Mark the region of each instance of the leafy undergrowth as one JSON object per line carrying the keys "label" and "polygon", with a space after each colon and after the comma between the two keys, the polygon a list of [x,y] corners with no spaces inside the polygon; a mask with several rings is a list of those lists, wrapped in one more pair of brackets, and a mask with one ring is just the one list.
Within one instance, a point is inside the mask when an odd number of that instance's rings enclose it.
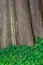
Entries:
{"label": "leafy undergrowth", "polygon": [[34,46],[32,47],[31,47],[27,45],[23,45],[25,46],[18,45],[17,47],[12,45],[11,45],[4,49],[0,50],[0,65],[43,65],[43,40],[39,38],[36,38],[36,41]]}

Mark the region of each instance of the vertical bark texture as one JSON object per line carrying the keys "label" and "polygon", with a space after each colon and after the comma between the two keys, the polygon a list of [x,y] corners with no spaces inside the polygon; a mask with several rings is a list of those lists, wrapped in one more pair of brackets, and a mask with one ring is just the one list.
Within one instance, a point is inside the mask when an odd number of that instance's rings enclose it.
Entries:
{"label": "vertical bark texture", "polygon": [[12,44],[15,45],[16,45],[16,35],[15,32],[16,34],[15,29],[15,12],[14,7],[15,3],[14,5],[14,0],[9,0],[10,11],[10,15],[11,27],[11,32]]}
{"label": "vertical bark texture", "polygon": [[43,16],[43,0],[41,0],[41,6],[42,14]]}
{"label": "vertical bark texture", "polygon": [[[41,38],[43,38],[43,0],[5,0],[0,0],[0,48],[3,48],[7,46],[12,43],[13,45],[22,44],[23,45],[24,44],[33,45],[34,41],[33,42],[33,37],[36,36],[34,37],[39,36]],[[29,7],[28,5],[28,1],[29,1]],[[33,35],[34,33],[34,36]]]}
{"label": "vertical bark texture", "polygon": [[38,36],[41,38],[43,38],[43,34],[42,36],[43,32],[42,22],[41,13],[41,12],[39,0],[29,0],[30,7],[30,11],[31,15],[32,23],[33,30],[35,37]]}
{"label": "vertical bark texture", "polygon": [[5,47],[10,44],[11,44],[11,36],[10,23],[10,19],[9,14],[10,16],[9,11],[9,7],[8,0],[2,0],[2,29],[1,27],[2,31],[2,39],[1,48]]}
{"label": "vertical bark texture", "polygon": [[19,44],[26,44],[33,45],[33,38],[31,26],[30,16],[28,6],[28,0],[15,0],[16,6],[16,11],[18,23],[18,34]]}
{"label": "vertical bark texture", "polygon": [[2,0],[0,0],[0,47],[1,49],[2,37],[2,5],[1,7]]}
{"label": "vertical bark texture", "polygon": [[39,7],[38,5],[37,16],[38,21],[39,29],[38,27],[39,33],[39,37],[42,38],[43,38],[43,24],[41,11],[41,3],[40,2],[42,1],[37,0]]}
{"label": "vertical bark texture", "polygon": [[41,8],[42,20],[42,25],[43,23],[43,0],[40,0]]}

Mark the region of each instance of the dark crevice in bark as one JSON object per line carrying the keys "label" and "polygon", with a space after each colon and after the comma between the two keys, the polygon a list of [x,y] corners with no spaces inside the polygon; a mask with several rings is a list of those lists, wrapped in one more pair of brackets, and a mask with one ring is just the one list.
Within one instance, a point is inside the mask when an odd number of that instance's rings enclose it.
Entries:
{"label": "dark crevice in bark", "polygon": [[39,0],[40,6],[41,15],[42,19],[42,28],[43,26],[43,5],[42,7],[43,3],[43,0]]}
{"label": "dark crevice in bark", "polygon": [[33,37],[33,42],[35,42],[35,37],[33,28],[32,23],[32,21],[30,9],[29,0],[28,1],[28,5],[30,16],[31,21],[31,25]]}
{"label": "dark crevice in bark", "polygon": [[30,9],[29,0],[28,1],[28,5],[30,14],[31,24],[32,32],[33,36],[33,40],[35,43],[35,37],[33,28],[32,23],[32,21]]}

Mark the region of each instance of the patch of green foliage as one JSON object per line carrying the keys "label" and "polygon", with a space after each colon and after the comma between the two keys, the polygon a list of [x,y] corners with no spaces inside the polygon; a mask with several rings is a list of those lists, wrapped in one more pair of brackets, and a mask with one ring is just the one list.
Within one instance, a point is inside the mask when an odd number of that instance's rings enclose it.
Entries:
{"label": "patch of green foliage", "polygon": [[31,47],[27,45],[26,45],[20,46],[22,45],[15,46],[11,45],[4,49],[0,50],[0,65],[43,65],[43,39],[37,38],[36,37],[36,41],[34,46],[32,47]]}

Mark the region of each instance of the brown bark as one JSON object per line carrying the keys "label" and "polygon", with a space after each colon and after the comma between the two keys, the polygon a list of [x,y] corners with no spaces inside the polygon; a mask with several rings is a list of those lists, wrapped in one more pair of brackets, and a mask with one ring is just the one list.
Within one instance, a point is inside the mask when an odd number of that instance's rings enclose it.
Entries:
{"label": "brown bark", "polygon": [[1,10],[2,5],[1,7],[2,0],[0,0],[0,47],[1,49],[2,40],[1,42],[2,38],[2,8]]}
{"label": "brown bark", "polygon": [[39,36],[41,38],[43,38],[43,31],[42,22],[41,13],[39,0],[29,0],[30,8],[31,17],[32,21],[32,25],[35,38],[37,36]]}
{"label": "brown bark", "polygon": [[28,6],[28,0],[17,0],[15,1],[16,5],[16,12],[17,18],[18,22],[17,20],[18,26],[18,36],[19,44],[26,44],[33,45],[33,38],[31,26],[30,16]]}
{"label": "brown bark", "polygon": [[11,32],[10,27],[11,29],[10,24],[11,26],[10,22],[10,19],[9,14],[10,16],[9,11],[9,7],[8,0],[2,0],[2,41],[1,48],[5,47],[10,44],[11,44]]}
{"label": "brown bark", "polygon": [[16,40],[16,33],[15,28],[16,24],[15,19],[15,8],[14,4],[15,6],[14,0],[9,0],[9,4],[10,10],[10,15],[11,27],[11,33],[12,43],[13,45],[17,45]]}
{"label": "brown bark", "polygon": [[42,19],[42,26],[43,24],[43,0],[40,0],[41,9]]}
{"label": "brown bark", "polygon": [[43,17],[43,0],[41,0],[41,7],[42,15]]}
{"label": "brown bark", "polygon": [[38,4],[34,6],[36,6],[36,10],[37,14],[36,13],[37,17],[38,27],[39,33],[39,37],[42,38],[43,38],[43,28],[42,19],[41,8],[41,3],[40,2],[42,1],[36,0],[35,3],[36,4]]}

